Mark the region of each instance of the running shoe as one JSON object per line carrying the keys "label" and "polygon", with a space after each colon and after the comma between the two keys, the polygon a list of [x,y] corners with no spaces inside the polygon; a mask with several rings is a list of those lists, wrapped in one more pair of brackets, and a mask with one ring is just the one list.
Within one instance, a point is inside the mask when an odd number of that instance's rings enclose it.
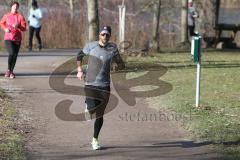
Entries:
{"label": "running shoe", "polygon": [[15,74],[14,73],[10,73],[10,77],[9,75],[10,79],[14,79],[15,78]]}
{"label": "running shoe", "polygon": [[42,49],[42,45],[38,45],[40,46],[38,48],[40,52]]}
{"label": "running shoe", "polygon": [[94,150],[100,150],[101,149],[101,145],[100,147],[98,140],[95,138],[93,138],[91,143],[93,151]]}
{"label": "running shoe", "polygon": [[11,74],[10,70],[7,70],[5,73],[5,77],[10,77],[10,72]]}

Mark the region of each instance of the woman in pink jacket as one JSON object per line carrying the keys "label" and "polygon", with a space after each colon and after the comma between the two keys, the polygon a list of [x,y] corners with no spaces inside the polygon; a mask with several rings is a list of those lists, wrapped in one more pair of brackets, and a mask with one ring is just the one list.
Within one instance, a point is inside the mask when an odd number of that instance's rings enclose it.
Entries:
{"label": "woman in pink jacket", "polygon": [[11,3],[11,12],[8,13],[4,15],[2,19],[0,21],[0,25],[2,29],[3,29],[5,33],[4,38],[6,48],[9,54],[8,61],[8,69],[5,74],[5,77],[10,77],[11,79],[15,78],[15,76],[13,72],[16,62],[19,51],[21,45],[22,37],[22,33],[20,32],[26,31],[26,23],[25,19],[18,11],[19,7],[19,3],[15,1]]}

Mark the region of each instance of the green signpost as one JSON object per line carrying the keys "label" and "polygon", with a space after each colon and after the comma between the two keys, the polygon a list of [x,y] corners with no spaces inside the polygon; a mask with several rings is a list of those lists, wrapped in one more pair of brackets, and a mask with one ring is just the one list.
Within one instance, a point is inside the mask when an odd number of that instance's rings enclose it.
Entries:
{"label": "green signpost", "polygon": [[197,64],[197,71],[196,88],[196,107],[199,107],[200,101],[200,87],[201,71],[201,36],[193,36],[192,38],[191,49],[191,53],[193,57],[194,63]]}
{"label": "green signpost", "polygon": [[194,63],[196,63],[196,64],[200,61],[201,55],[201,36],[193,36],[192,40],[191,53],[193,56]]}

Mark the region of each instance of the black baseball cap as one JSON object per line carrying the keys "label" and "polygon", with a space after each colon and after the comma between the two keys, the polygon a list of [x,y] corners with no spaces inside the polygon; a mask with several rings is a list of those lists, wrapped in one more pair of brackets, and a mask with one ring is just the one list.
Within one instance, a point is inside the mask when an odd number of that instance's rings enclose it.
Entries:
{"label": "black baseball cap", "polygon": [[112,35],[111,34],[111,27],[109,26],[103,26],[100,31],[100,34],[104,33]]}

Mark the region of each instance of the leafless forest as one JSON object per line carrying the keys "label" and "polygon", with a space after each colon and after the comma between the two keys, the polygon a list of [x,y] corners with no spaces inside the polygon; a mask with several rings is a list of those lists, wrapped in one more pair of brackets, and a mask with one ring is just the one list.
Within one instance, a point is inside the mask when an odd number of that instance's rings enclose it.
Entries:
{"label": "leafless forest", "polygon": [[[38,0],[39,6],[43,9],[44,13],[42,32],[42,37],[45,48],[78,48],[83,46],[88,40],[88,31],[87,8],[86,0]],[[148,45],[151,45],[153,26],[153,11],[154,13],[153,4],[158,0],[125,0],[126,10],[126,40],[131,41],[133,48],[142,49]],[[172,48],[181,41],[181,0],[161,0],[160,19],[160,47]],[[200,16],[197,22],[197,29],[200,34],[211,37],[215,35],[214,27],[215,19],[215,0],[195,0],[195,6]],[[99,10],[100,26],[107,24],[112,26],[113,32],[112,41],[118,42],[118,6],[122,4],[122,0],[99,0]],[[235,10],[237,11],[240,6],[240,1],[236,0],[222,0],[220,15],[220,20],[223,21],[230,20],[229,23],[240,23],[239,15],[238,17],[235,12],[231,15],[227,10]],[[19,0],[21,3],[20,10],[25,16],[27,19],[29,4],[29,0]],[[2,17],[4,13],[11,9],[8,7],[9,0],[0,0],[1,5],[0,8],[0,16]],[[27,47],[28,32],[24,33],[23,47]],[[240,43],[240,39],[237,35],[237,43]],[[3,33],[2,31],[0,37],[2,42]],[[4,45],[1,41],[1,47]],[[224,17],[226,13],[228,17]],[[227,35],[229,33],[223,33]]]}

